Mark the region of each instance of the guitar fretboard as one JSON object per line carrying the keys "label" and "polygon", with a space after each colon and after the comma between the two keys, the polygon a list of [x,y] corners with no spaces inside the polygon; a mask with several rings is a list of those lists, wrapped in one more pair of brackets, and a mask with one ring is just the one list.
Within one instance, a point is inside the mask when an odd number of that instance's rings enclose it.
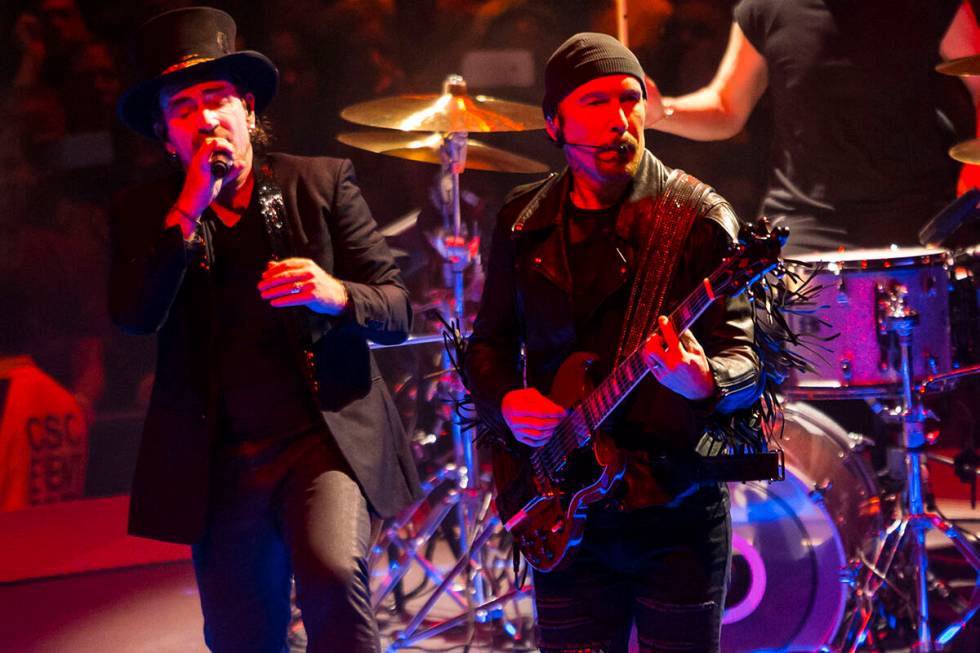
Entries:
{"label": "guitar fretboard", "polygon": [[[539,474],[548,470],[558,470],[565,459],[574,450],[589,445],[593,433],[612,413],[645,376],[649,370],[644,360],[644,343],[630,354],[579,404],[572,408],[556,428],[553,437],[543,446],[531,453],[532,466]],[[715,300],[714,283],[718,273],[696,288],[671,314],[670,319],[678,334],[688,329]]]}

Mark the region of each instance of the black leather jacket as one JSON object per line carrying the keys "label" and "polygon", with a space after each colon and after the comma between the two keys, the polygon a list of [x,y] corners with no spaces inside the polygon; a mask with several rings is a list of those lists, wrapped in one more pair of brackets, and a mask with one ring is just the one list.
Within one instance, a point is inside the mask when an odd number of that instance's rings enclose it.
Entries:
{"label": "black leather jacket", "polygon": [[[567,260],[561,223],[563,202],[568,198],[569,171],[514,190],[501,210],[493,239],[484,294],[467,351],[465,368],[468,384],[482,419],[493,429],[509,435],[499,409],[505,393],[524,386],[520,363],[522,342],[526,349],[526,383],[546,393],[561,362],[588,342],[604,361],[595,367],[599,377],[608,373],[618,343],[637,257],[633,244],[626,239],[618,243],[616,257],[587,262]],[[613,416],[613,434],[621,448],[645,451],[660,457],[693,452],[712,414],[726,414],[752,405],[763,389],[760,363],[752,347],[753,327],[748,300],[744,296],[715,302],[691,329],[707,353],[716,384],[716,395],[702,402],[691,402],[647,377]],[[727,245],[737,236],[739,223],[729,203],[712,190],[704,198],[675,271],[662,313],[666,314],[718,266]],[[588,333],[576,333],[573,321],[570,265],[600,264],[598,291],[589,297]],[[671,170],[647,151],[619,214],[661,194]]]}

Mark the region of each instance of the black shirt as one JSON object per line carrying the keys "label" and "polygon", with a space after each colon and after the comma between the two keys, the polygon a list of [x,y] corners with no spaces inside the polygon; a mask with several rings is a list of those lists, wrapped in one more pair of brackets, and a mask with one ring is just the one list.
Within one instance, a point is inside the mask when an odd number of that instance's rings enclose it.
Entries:
{"label": "black shirt", "polygon": [[625,268],[626,261],[618,244],[615,227],[621,207],[619,203],[611,207],[600,209],[584,209],[576,207],[569,197],[564,204],[565,217],[563,221],[565,232],[566,251],[572,283],[572,313],[579,346],[582,350],[595,352],[604,356],[604,362],[599,364],[599,369],[605,370],[611,363],[616,343],[602,342],[588,336],[596,331],[586,325],[595,315],[600,295],[597,291],[604,272],[610,267]]}
{"label": "black shirt", "polygon": [[813,216],[819,223],[847,230],[849,243],[865,246],[915,242],[917,229],[954,196],[956,165],[945,155],[947,144],[931,92],[940,43],[961,1],[951,0],[741,0],[733,16],[747,38],[766,60],[774,111],[774,137],[769,186],[762,210],[765,215]]}
{"label": "black shirt", "polygon": [[270,258],[270,249],[262,218],[254,199],[241,219],[232,227],[226,226],[209,212],[205,215],[212,220],[213,256],[211,267],[214,315],[216,329],[214,363],[217,382],[220,431],[222,440],[254,440],[277,436],[290,436],[307,430],[315,424],[309,394],[301,374],[282,319],[281,309],[272,308],[259,294],[257,284]]}

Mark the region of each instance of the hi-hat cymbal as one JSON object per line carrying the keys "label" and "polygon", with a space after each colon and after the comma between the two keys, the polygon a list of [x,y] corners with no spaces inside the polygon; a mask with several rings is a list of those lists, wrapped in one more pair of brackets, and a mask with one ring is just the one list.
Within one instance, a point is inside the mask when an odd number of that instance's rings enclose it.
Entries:
{"label": "hi-hat cymbal", "polygon": [[438,132],[504,132],[543,129],[545,125],[540,107],[479,95],[469,96],[465,81],[459,75],[451,75],[444,81],[442,95],[428,94],[402,95],[359,103],[346,108],[341,113],[341,117],[351,122],[368,126],[405,131]]}
{"label": "hi-hat cymbal", "polygon": [[980,75],[980,55],[973,55],[950,60],[936,65],[935,69],[939,72],[947,75],[964,77],[964,76]]}
{"label": "hi-hat cymbal", "polygon": [[[337,136],[338,140],[348,145],[364,150],[399,158],[428,163],[442,164],[441,152],[443,137],[439,134],[423,134],[392,131],[363,131],[343,133]],[[548,167],[543,163],[467,138],[466,168],[491,171],[522,173],[542,173],[548,171]]]}
{"label": "hi-hat cymbal", "polygon": [[955,145],[948,150],[949,156],[958,161],[969,164],[980,164],[980,138],[977,138],[964,141]]}

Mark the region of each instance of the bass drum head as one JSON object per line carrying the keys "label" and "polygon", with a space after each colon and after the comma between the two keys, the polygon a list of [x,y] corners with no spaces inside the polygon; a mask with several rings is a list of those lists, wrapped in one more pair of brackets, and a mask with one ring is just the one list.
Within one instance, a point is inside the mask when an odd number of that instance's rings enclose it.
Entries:
{"label": "bass drum head", "polygon": [[780,482],[729,483],[733,532],[732,571],[723,623],[721,648],[724,653],[745,653],[761,651],[816,651],[831,641],[840,626],[850,597],[848,584],[842,582],[851,560],[874,548],[882,531],[879,491],[870,467],[854,452],[852,440],[831,418],[805,403],[786,403],[783,437],[778,441],[785,451],[786,479]]}

